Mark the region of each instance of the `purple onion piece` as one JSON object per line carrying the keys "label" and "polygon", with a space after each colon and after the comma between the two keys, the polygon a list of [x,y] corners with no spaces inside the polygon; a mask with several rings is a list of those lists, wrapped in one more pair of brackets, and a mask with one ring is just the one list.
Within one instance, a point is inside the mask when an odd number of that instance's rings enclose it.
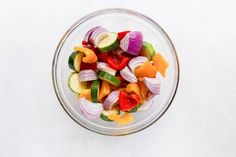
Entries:
{"label": "purple onion piece", "polygon": [[100,103],[94,103],[90,101],[85,99],[86,98],[80,98],[79,101],[79,107],[84,115],[89,118],[98,118],[103,110],[102,104]]}
{"label": "purple onion piece", "polygon": [[104,109],[109,110],[111,110],[114,105],[118,102],[119,98],[119,96],[120,92],[118,91],[114,91],[110,93],[103,103],[103,105]]}
{"label": "purple onion piece", "polygon": [[96,29],[101,28],[101,26],[97,26],[95,27],[94,27],[87,32],[84,37],[84,42],[85,40],[88,44],[89,42],[89,40],[92,34]]}
{"label": "purple onion piece", "polygon": [[150,78],[144,77],[144,83],[151,93],[156,94],[154,95],[159,95],[160,94],[160,90],[161,84],[159,79],[157,78]]}
{"label": "purple onion piece", "polygon": [[81,82],[88,81],[97,80],[97,75],[95,71],[91,70],[83,70],[78,73],[79,79]]}
{"label": "purple onion piece", "polygon": [[121,40],[120,45],[120,46],[123,50],[129,54],[136,56],[139,55],[142,47],[143,37],[142,33],[138,31],[132,31],[128,33],[127,33],[125,37]]}
{"label": "purple onion piece", "polygon": [[82,106],[81,104],[80,109],[85,116],[90,119],[95,119],[99,117],[99,115],[97,114],[93,115],[88,113],[85,108],[83,104]]}
{"label": "purple onion piece", "polygon": [[98,46],[99,42],[106,36],[108,35],[108,30],[102,27],[99,27],[99,28],[95,30],[92,34],[90,38],[90,40],[91,38],[90,43],[96,46]]}
{"label": "purple onion piece", "polygon": [[130,70],[127,66],[121,70],[120,73],[123,78],[127,81],[132,83],[136,83],[138,81],[136,77]]}
{"label": "purple onion piece", "polygon": [[129,35],[128,34],[130,33],[127,33],[125,37],[120,41],[120,47],[123,51],[127,52],[129,45]]}
{"label": "purple onion piece", "polygon": [[132,72],[135,73],[135,69],[139,66],[143,65],[148,59],[148,58],[143,56],[139,56],[137,57],[136,57],[130,60],[129,64],[128,65]]}

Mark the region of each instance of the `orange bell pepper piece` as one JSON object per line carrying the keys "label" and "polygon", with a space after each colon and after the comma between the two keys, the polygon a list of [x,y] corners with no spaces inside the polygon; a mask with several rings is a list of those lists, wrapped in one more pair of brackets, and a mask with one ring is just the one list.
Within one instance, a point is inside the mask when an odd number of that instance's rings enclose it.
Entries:
{"label": "orange bell pepper piece", "polygon": [[149,60],[146,61],[146,62],[135,70],[135,74],[138,76],[142,77],[146,77],[155,78],[157,70],[155,66],[151,64]]}
{"label": "orange bell pepper piece", "polygon": [[91,100],[91,89],[86,89],[82,91],[79,96],[81,99],[83,97],[87,99],[87,100]]}
{"label": "orange bell pepper piece", "polygon": [[121,125],[125,125],[133,121],[133,116],[130,114],[126,112],[125,114],[124,112],[124,114],[120,116],[120,115],[113,114],[108,116],[109,119],[114,121],[120,124]]}
{"label": "orange bell pepper piece", "polygon": [[100,101],[106,96],[110,93],[110,86],[108,82],[104,81],[103,80],[101,87],[99,95],[99,101]]}
{"label": "orange bell pepper piece", "polygon": [[143,101],[147,99],[148,90],[143,81],[139,81],[141,82],[138,82],[138,85],[140,90],[141,96]]}
{"label": "orange bell pepper piece", "polygon": [[154,65],[156,68],[158,72],[160,72],[163,77],[165,77],[165,73],[169,65],[169,64],[165,59],[159,52],[158,54],[156,54],[153,58]]}
{"label": "orange bell pepper piece", "polygon": [[82,61],[85,63],[95,63],[97,61],[97,57],[94,51],[88,48],[84,47],[74,47],[74,50],[77,51],[81,52],[85,54],[85,57],[82,58]]}
{"label": "orange bell pepper piece", "polygon": [[140,98],[140,99],[142,103],[142,98],[141,93],[139,87],[137,83],[129,83],[126,88],[126,92],[130,93],[133,92],[137,94]]}

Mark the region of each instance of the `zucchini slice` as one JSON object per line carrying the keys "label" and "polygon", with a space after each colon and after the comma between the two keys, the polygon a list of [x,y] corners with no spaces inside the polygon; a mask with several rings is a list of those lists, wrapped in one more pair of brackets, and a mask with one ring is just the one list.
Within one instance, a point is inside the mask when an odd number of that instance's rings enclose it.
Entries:
{"label": "zucchini slice", "polygon": [[152,44],[145,41],[143,41],[141,52],[141,55],[144,56],[145,56],[151,61],[153,57],[155,54],[155,50],[152,45]]}
{"label": "zucchini slice", "polygon": [[98,47],[101,52],[107,52],[113,50],[118,46],[118,42],[117,33],[111,32],[110,31],[106,37],[105,37],[99,42]]}
{"label": "zucchini slice", "polygon": [[98,75],[98,78],[102,80],[106,81],[111,84],[117,87],[120,85],[121,81],[116,77],[104,71],[100,71]]}
{"label": "zucchini slice", "polygon": [[85,54],[75,51],[70,55],[68,62],[69,68],[70,68],[75,71],[78,72],[80,71],[80,67],[82,60],[82,59],[84,55]]}
{"label": "zucchini slice", "polygon": [[98,80],[96,80],[92,82],[91,89],[91,94],[92,102],[96,102],[95,103],[99,102],[99,97],[98,99],[99,95],[100,81]]}
{"label": "zucchini slice", "polygon": [[100,117],[102,120],[110,122],[114,120],[110,120],[108,117],[109,115],[114,114],[119,115],[120,113],[120,111],[115,109],[111,109],[113,110],[103,110],[100,116]]}
{"label": "zucchini slice", "polygon": [[79,80],[78,73],[74,72],[70,75],[70,76],[68,80],[68,86],[71,90],[73,92],[77,94],[79,94],[84,90],[87,88],[87,82],[80,82]]}

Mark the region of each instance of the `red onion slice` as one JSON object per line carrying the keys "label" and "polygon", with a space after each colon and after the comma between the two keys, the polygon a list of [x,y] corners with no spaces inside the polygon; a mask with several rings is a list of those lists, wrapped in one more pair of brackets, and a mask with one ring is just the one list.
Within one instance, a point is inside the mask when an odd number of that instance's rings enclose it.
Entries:
{"label": "red onion slice", "polygon": [[80,98],[79,101],[79,106],[82,112],[86,117],[91,118],[98,118],[103,110],[102,104],[100,103],[94,103],[84,98]]}
{"label": "red onion slice", "polygon": [[84,107],[88,113],[92,115],[97,114],[101,112],[102,104],[100,103],[94,103],[84,98],[82,102],[84,106]]}
{"label": "red onion slice", "polygon": [[119,93],[121,92],[117,91],[114,91],[110,93],[103,103],[103,105],[104,109],[109,110],[111,110],[114,105],[118,102],[119,98]]}
{"label": "red onion slice", "polygon": [[148,58],[143,56],[139,56],[137,57],[136,57],[130,60],[129,64],[128,65],[132,72],[135,73],[135,69],[139,66],[143,65],[148,59]]}
{"label": "red onion slice", "polygon": [[103,62],[99,62],[97,65],[97,69],[100,69],[98,70],[104,71],[110,73],[110,74],[115,76],[116,72],[116,70],[112,69],[108,64]]}
{"label": "red onion slice", "polygon": [[125,37],[120,41],[120,47],[123,51],[127,52],[129,45],[129,37],[128,32]]}
{"label": "red onion slice", "polygon": [[92,34],[96,29],[101,28],[101,26],[97,26],[95,27],[94,27],[87,32],[84,37],[84,42],[85,40],[88,44],[89,42],[89,40]]}
{"label": "red onion slice", "polygon": [[129,54],[137,56],[137,54],[138,56],[142,47],[143,37],[142,33],[138,31],[132,31],[128,33],[127,33],[125,37],[120,41],[120,46],[123,50]]}
{"label": "red onion slice", "polygon": [[97,28],[96,31],[95,29],[91,35],[90,39],[89,40],[90,43],[96,46],[98,46],[99,42],[104,38],[107,36],[108,36],[108,30],[102,27]]}
{"label": "red onion slice", "polygon": [[98,114],[94,115],[88,113],[85,108],[84,105],[80,105],[82,106],[79,106],[81,111],[82,111],[82,112],[86,117],[91,119],[95,119],[99,117]]}
{"label": "red onion slice", "polygon": [[160,81],[158,78],[150,78],[144,77],[144,83],[151,93],[156,94],[154,95],[159,95],[160,93],[161,82]]}
{"label": "red onion slice", "polygon": [[97,80],[97,75],[95,71],[91,70],[83,70],[78,73],[78,74],[80,82],[88,81]]}
{"label": "red onion slice", "polygon": [[132,83],[136,83],[138,81],[136,77],[130,70],[127,66],[121,70],[120,73],[123,78],[127,81]]}

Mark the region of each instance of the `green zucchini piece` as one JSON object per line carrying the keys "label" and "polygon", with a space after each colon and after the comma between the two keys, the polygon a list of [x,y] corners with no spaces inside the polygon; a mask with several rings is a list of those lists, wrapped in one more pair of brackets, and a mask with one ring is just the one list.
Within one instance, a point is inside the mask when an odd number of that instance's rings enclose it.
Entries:
{"label": "green zucchini piece", "polygon": [[100,116],[100,117],[102,120],[110,122],[114,120],[111,120],[107,117],[112,114],[116,114],[119,115],[120,113],[120,111],[115,109],[111,109],[113,110],[103,110]]}
{"label": "green zucchini piece", "polygon": [[108,35],[99,42],[98,47],[101,52],[107,52],[113,50],[118,46],[118,42],[117,33],[111,32],[109,32]]}
{"label": "green zucchini piece", "polygon": [[99,94],[100,82],[99,80],[96,80],[92,82],[91,89],[91,94],[92,102],[96,102],[95,103],[99,102],[98,98]]}
{"label": "green zucchini piece", "polygon": [[84,90],[87,88],[87,82],[80,82],[79,80],[78,73],[74,72],[69,76],[68,83],[68,87],[75,93],[79,94]]}
{"label": "green zucchini piece", "polygon": [[155,50],[152,45],[152,44],[145,41],[143,41],[141,52],[141,55],[144,56],[145,56],[151,61],[153,57],[155,54]]}
{"label": "green zucchini piece", "polygon": [[98,78],[102,80],[106,81],[111,84],[117,87],[120,85],[121,81],[116,77],[104,71],[100,71],[98,75]]}
{"label": "green zucchini piece", "polygon": [[78,72],[80,71],[80,66],[82,61],[83,55],[84,54],[76,51],[74,51],[70,56],[68,60],[68,62],[69,68],[70,68],[75,71]]}

